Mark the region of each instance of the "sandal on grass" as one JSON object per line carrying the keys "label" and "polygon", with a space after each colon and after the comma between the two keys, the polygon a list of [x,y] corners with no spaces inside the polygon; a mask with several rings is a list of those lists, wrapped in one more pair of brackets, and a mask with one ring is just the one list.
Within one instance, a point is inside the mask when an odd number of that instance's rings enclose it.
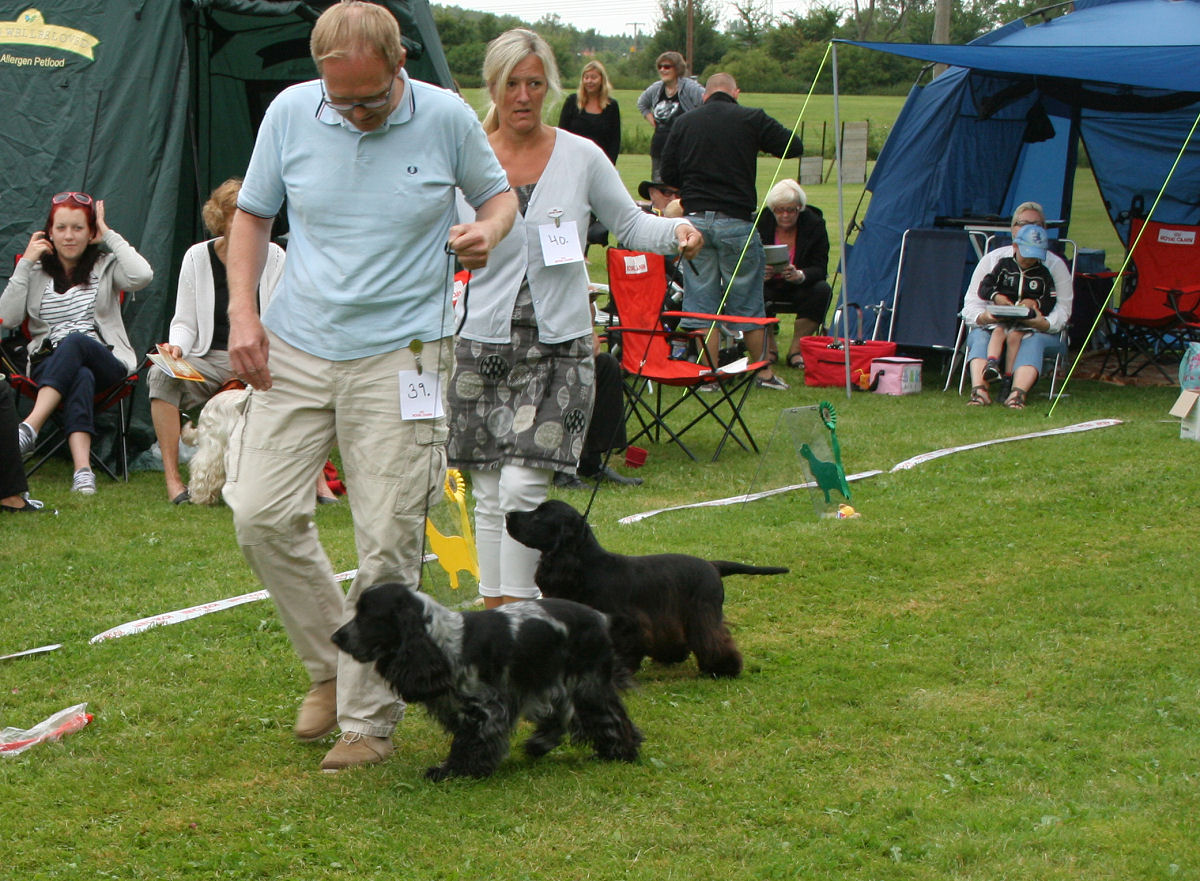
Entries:
{"label": "sandal on grass", "polygon": [[988,391],[987,385],[980,385],[972,388],[971,396],[968,402],[968,406],[988,406],[993,403]]}
{"label": "sandal on grass", "polygon": [[804,362],[803,353],[797,352],[789,355],[787,359],[787,363],[790,368],[800,370],[804,369]]}
{"label": "sandal on grass", "polygon": [[1026,391],[1020,388],[1013,388],[1011,395],[1004,401],[1004,406],[1010,409],[1024,409],[1026,405]]}

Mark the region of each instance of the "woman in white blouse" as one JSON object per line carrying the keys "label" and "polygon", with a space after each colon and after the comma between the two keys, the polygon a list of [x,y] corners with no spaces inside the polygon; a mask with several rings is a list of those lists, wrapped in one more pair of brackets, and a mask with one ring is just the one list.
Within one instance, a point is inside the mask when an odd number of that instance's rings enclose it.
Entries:
{"label": "woman in white blouse", "polygon": [[[232,177],[218,186],[201,209],[204,224],[214,237],[189,247],[182,260],[175,309],[164,348],[174,357],[186,359],[204,378],[203,382],[177,379],[156,368],[151,371],[148,382],[151,414],[162,457],[167,496],[175,505],[189,502],[190,495],[180,476],[178,454],[181,423],[180,410],[200,407],[235,377],[228,355],[228,289],[225,270],[227,243],[225,235],[234,214],[242,180]],[[284,251],[271,242],[259,287],[259,312],[263,311],[283,272]]]}

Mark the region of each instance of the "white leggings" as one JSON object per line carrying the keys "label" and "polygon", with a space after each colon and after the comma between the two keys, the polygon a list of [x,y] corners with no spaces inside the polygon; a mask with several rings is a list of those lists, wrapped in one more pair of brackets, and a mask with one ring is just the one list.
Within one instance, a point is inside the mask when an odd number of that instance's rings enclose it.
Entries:
{"label": "white leggings", "polygon": [[475,501],[475,535],[480,573],[478,593],[486,598],[504,596],[530,600],[541,596],[533,577],[541,553],[519,543],[508,534],[505,525],[505,514],[510,511],[530,511],[546,499],[551,474],[549,470],[506,464],[498,471],[471,471],[472,485]]}

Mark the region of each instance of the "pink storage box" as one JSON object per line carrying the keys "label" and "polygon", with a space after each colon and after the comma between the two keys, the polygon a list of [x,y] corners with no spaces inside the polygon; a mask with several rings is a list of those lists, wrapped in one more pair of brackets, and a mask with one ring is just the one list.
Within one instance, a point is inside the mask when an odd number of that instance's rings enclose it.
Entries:
{"label": "pink storage box", "polygon": [[870,378],[871,386],[877,393],[892,395],[904,395],[920,393],[922,389],[921,373],[923,363],[921,359],[895,356],[873,359],[870,368]]}

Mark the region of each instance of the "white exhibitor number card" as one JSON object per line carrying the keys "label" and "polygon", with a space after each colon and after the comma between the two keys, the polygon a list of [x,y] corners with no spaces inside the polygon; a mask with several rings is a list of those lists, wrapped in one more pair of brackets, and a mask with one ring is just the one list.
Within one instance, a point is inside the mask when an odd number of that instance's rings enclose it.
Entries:
{"label": "white exhibitor number card", "polygon": [[413,370],[398,370],[401,415],[403,420],[414,420],[439,418],[444,415],[442,405],[437,372],[427,374]]}
{"label": "white exhibitor number card", "polygon": [[551,266],[580,262],[584,259],[576,222],[568,221],[560,224],[550,223],[540,225],[539,229],[544,265]]}

